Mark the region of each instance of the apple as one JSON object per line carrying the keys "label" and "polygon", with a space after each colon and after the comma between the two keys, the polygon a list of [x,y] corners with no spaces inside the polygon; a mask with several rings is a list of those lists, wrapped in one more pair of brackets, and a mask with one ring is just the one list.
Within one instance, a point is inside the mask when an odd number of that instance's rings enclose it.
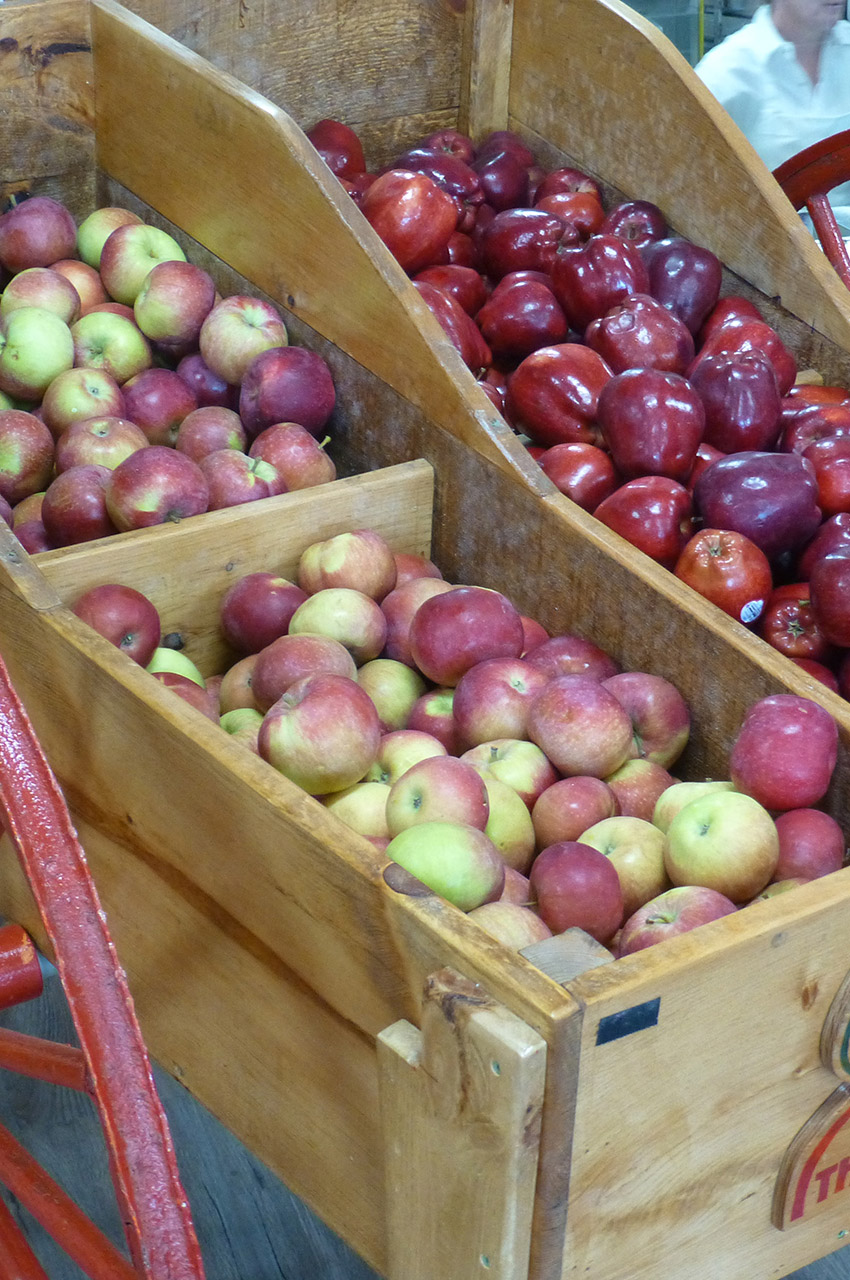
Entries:
{"label": "apple", "polygon": [[182,357],[176,367],[176,371],[194,393],[199,407],[218,406],[230,409],[235,412],[238,405],[239,387],[229,383],[213,371],[205,362],[198,350]]}
{"label": "apple", "polygon": [[89,589],[77,598],[72,606],[72,611],[84,622],[142,666],[146,666],[160,642],[161,634],[160,616],[154,604],[141,592],[125,584],[105,583]]}
{"label": "apple", "polygon": [[133,423],[121,417],[108,416],[86,419],[72,423],[57,439],[55,447],[55,471],[60,474],[75,466],[92,464],[113,469],[123,460],[138,449],[148,447],[148,442],[143,431]]}
{"label": "apple", "polygon": [[157,367],[145,368],[124,382],[122,388],[125,404],[125,415],[143,430],[150,444],[174,446],[182,420],[198,406],[194,393],[174,370]]}
{"label": "apple", "polygon": [[250,458],[247,454],[232,448],[223,448],[204,455],[197,463],[207,482],[209,490],[209,510],[218,510],[285,493],[285,485],[274,467],[262,459]]}
{"label": "apple", "polygon": [[458,756],[462,749],[453,714],[454,687],[439,687],[428,690],[417,699],[410,711],[406,727],[434,737],[443,745],[447,753]]}
{"label": "apple", "polygon": [[416,553],[404,552],[394,552],[394,558],[396,566],[396,587],[401,586],[409,581],[421,578],[429,578],[441,580],[443,576],[441,571],[435,563],[427,557]]}
{"label": "apple", "polygon": [[142,219],[136,214],[128,209],[114,206],[103,206],[94,210],[83,219],[76,230],[76,249],[82,261],[90,267],[99,270],[102,248],[109,235],[121,225],[142,223]]}
{"label": "apple", "polygon": [[396,660],[379,657],[362,664],[357,672],[358,683],[368,694],[378,710],[382,732],[405,729],[413,705],[426,691],[426,682],[413,668]]}
{"label": "apple", "polygon": [[809,882],[807,878],[792,877],[782,880],[774,880],[763,889],[751,902],[768,901],[781,894]]}
{"label": "apple", "polygon": [[412,275],[441,260],[450,236],[458,226],[459,210],[454,198],[425,173],[391,169],[378,176],[363,194],[360,203],[362,213],[403,269]]}
{"label": "apple", "polygon": [[507,598],[499,592],[476,586],[466,587],[461,586],[442,594],[435,594],[421,604],[412,617],[409,634],[410,650],[414,663],[427,678],[440,685],[456,686],[462,675],[478,662],[488,658],[518,658],[523,648],[523,628],[519,613]]}
{"label": "apple", "polygon": [[650,761],[667,769],[678,759],[687,744],[690,735],[691,717],[687,703],[675,685],[664,677],[641,671],[619,672],[604,679],[603,687],[615,697],[628,713],[632,723],[633,739],[631,755]]}
{"label": "apple", "polygon": [[531,888],[536,897],[538,913],[554,934],[559,934],[570,928],[580,928],[603,944],[610,942],[623,920],[623,895],[617,870],[609,859],[597,849],[577,841],[563,841],[550,846],[540,852],[531,867],[529,876]]}
{"label": "apple", "polygon": [[585,775],[556,780],[541,793],[531,809],[531,814],[538,850],[559,842],[577,840],[583,831],[618,813],[617,800],[610,787],[601,779]]}
{"label": "apple", "polygon": [[627,481],[655,474],[684,484],[690,475],[705,428],[705,412],[701,399],[687,380],[678,373],[652,367],[632,367],[617,373],[603,386],[598,403],[598,422],[618,473]]}
{"label": "apple", "polygon": [[52,547],[69,546],[114,534],[116,529],[108,513],[105,490],[111,471],[109,467],[91,463],[71,466],[51,481],[46,490],[41,510],[41,519]]}
{"label": "apple", "polygon": [[173,446],[196,462],[218,450],[229,449],[244,452],[247,447],[247,436],[237,412],[224,406],[206,405],[190,410],[179,424]]}
{"label": "apple", "polygon": [[107,509],[118,531],[142,528],[180,520],[207,511],[209,499],[209,486],[198,464],[172,448],[162,445],[150,445],[129,455],[111,471],[106,490]]}
{"label": "apple", "polygon": [[527,907],[537,914],[535,901],[528,877],[511,867],[505,866],[505,880],[502,892],[498,901]]}
{"label": "apple", "polygon": [[260,726],[263,718],[260,712],[255,709],[247,707],[240,707],[225,711],[219,715],[219,724],[227,732],[230,737],[246,746],[254,755],[259,755],[258,739]]}
{"label": "apple", "polygon": [[838,730],[834,718],[827,710],[809,699],[792,694],[774,694],[760,700],[749,708],[731,750],[729,760],[730,777],[736,788],[759,801],[765,808],[776,811],[816,806],[823,798],[829,786],[837,760]]}
{"label": "apple", "polygon": [[674,817],[684,806],[694,800],[717,791],[725,792],[734,791],[734,784],[729,779],[714,779],[714,780],[674,782],[672,786],[664,790],[657,800],[653,813],[652,821],[662,832],[666,833]]}
{"label": "apple", "polygon": [[220,720],[218,706],[215,698],[207,689],[200,686],[193,680],[176,672],[170,671],[160,671],[153,674],[157,682],[168,688],[185,702],[192,706],[215,724],[220,725]]}
{"label": "apple", "polygon": [[80,315],[81,301],[78,292],[65,275],[50,268],[33,267],[14,275],[0,296],[0,316],[4,316],[19,308],[33,306],[40,307],[53,313],[68,326]]}
{"label": "apple", "polygon": [[709,313],[716,306],[722,283],[722,263],[710,250],[679,237],[670,237],[655,241],[642,247],[642,254],[648,270],[650,294],[687,325],[692,334],[697,335]]}
{"label": "apple", "polygon": [[836,652],[823,633],[814,613],[811,601],[811,592],[808,582],[792,582],[782,584],[774,588],[768,598],[759,621],[758,634],[777,650],[792,658],[805,658],[833,665]]}
{"label": "apple", "polygon": [[77,228],[73,216],[64,205],[50,197],[34,196],[15,204],[0,216],[0,265],[13,274],[31,267],[49,267],[57,260],[70,257],[76,252]]}
{"label": "apple", "polygon": [[227,384],[240,385],[250,362],[264,350],[287,346],[288,338],[285,323],[279,312],[272,304],[250,296],[237,294],[227,297],[216,303],[203,322],[198,339],[200,354],[207,367]]}
{"label": "apple", "polygon": [[387,625],[379,604],[369,596],[353,588],[337,587],[322,589],[309,596],[296,610],[289,623],[289,634],[294,635],[309,633],[329,636],[339,641],[348,649],[358,666],[379,656],[384,647]]}
{"label": "apple", "polygon": [[219,620],[223,634],[228,644],[240,654],[257,653],[277,638],[286,634],[292,617],[296,610],[307,598],[306,594],[294,583],[270,571],[258,571],[244,575],[228,588],[219,604]]}
{"label": "apple", "polygon": [[33,519],[40,518],[45,492],[42,490],[24,497],[12,507],[5,499],[0,499],[4,505],[2,509],[4,517],[14,531],[21,524]]}
{"label": "apple", "polygon": [[844,864],[847,852],[844,833],[838,822],[829,814],[814,808],[788,809],[776,817],[775,822],[779,838],[779,859],[774,874],[774,880],[818,878],[841,868]]}
{"label": "apple", "polygon": [[649,293],[649,277],[639,249],[614,235],[600,232],[593,235],[584,243],[559,248],[551,272],[553,289],[573,329],[583,334],[591,322],[604,314],[625,298],[636,293],[645,294]]}
{"label": "apple", "polygon": [[753,541],[742,533],[725,529],[704,527],[692,536],[683,548],[674,568],[675,575],[730,616],[749,627],[758,621],[773,590],[773,568],[765,552]]}
{"label": "apple", "polygon": [[51,544],[43,523],[39,517],[21,523],[15,530],[15,536],[28,554],[35,555],[41,552],[52,549]]}
{"label": "apple", "polygon": [[478,241],[479,260],[483,274],[495,283],[515,271],[532,270],[549,273],[555,260],[556,252],[565,230],[562,218],[538,208],[514,208],[498,211],[483,231]]}
{"label": "apple", "polygon": [[473,920],[491,936],[504,945],[515,951],[521,951],[526,947],[552,936],[552,932],[535,911],[528,907],[500,899],[495,902],[486,903],[468,912],[469,918]]}
{"label": "apple", "polygon": [[326,808],[348,826],[370,840],[389,840],[390,836],[386,818],[387,801],[391,788],[385,783],[377,781],[360,781],[347,788],[324,797],[323,802]]}
{"label": "apple", "polygon": [[535,619],[527,615],[520,615],[523,628],[523,648],[521,656],[525,657],[550,637],[544,626]]}
{"label": "apple", "polygon": [[441,820],[473,826],[483,831],[487,824],[489,809],[486,786],[480,774],[469,764],[452,756],[435,755],[421,760],[412,766],[391,786],[386,809],[387,823],[391,837],[414,824]]}
{"label": "apple", "polygon": [[812,464],[799,455],[760,451],[744,451],[719,459],[702,472],[694,488],[694,504],[706,526],[738,532],[755,542],[772,562],[782,555],[797,552],[816,531],[821,522],[821,512],[818,506],[818,488]]}
{"label": "apple", "polygon": [[453,585],[440,578],[432,577],[421,577],[402,584],[394,589],[380,602],[387,626],[384,656],[415,665],[410,646],[410,629],[413,617],[422,603],[433,596],[454,590]]}
{"label": "apple", "polygon": [[462,742],[468,747],[499,738],[522,738],[526,736],[528,708],[535,693],[548,682],[549,675],[540,668],[520,658],[490,658],[477,663],[462,675],[456,687],[453,708],[454,719]]}
{"label": "apple", "polygon": [[738,910],[737,906],[723,894],[710,888],[688,885],[667,890],[637,910],[622,926],[617,953],[621,956],[628,955],[687,932],[711,921],[731,914]]}
{"label": "apple", "polygon": [[343,790],[361,780],[375,759],[380,739],[380,731],[377,713],[369,698],[351,678],[335,674],[316,674],[296,681],[265,714],[258,741],[261,756],[292,781],[314,796]]}
{"label": "apple", "polygon": [[299,423],[291,422],[281,422],[269,426],[256,435],[250,445],[249,456],[262,458],[275,466],[290,491],[302,489],[333,481],[336,477],[336,465],[325,449],[325,442],[318,441],[313,434]]}
{"label": "apple", "polygon": [[23,409],[0,410],[0,495],[13,506],[29,495],[45,490],[53,473],[54,457],[54,442],[51,432],[39,418]]}
{"label": "apple", "polygon": [[679,482],[663,476],[643,476],[626,482],[600,503],[593,513],[598,520],[652,559],[672,570],[694,530],[693,499],[688,489]]}
{"label": "apple", "polygon": [[351,178],[367,169],[362,144],[356,132],[342,122],[331,118],[323,118],[318,121],[305,132],[307,137],[327,165],[337,177]]}
{"label": "apple", "polygon": [[566,342],[540,348],[522,360],[508,378],[505,405],[505,413],[510,423],[537,443],[546,447],[573,441],[601,445],[603,436],[595,420],[601,391],[613,375],[610,368],[598,353],[579,343]]}
{"label": "apple", "polygon": [[559,778],[553,765],[541,748],[529,740],[506,738],[480,744],[463,752],[461,758],[475,767],[484,776],[493,776],[513,787],[521,797],[528,808],[532,809],[539,796]]}
{"label": "apple", "polygon": [[167,261],[186,261],[186,256],[176,239],[162,229],[142,223],[129,222],[116,227],[108,236],[102,246],[99,267],[100,275],[107,292],[113,300],[128,306],[133,306],[145,280],[155,265]]}
{"label": "apple", "polygon": [[524,653],[524,660],[541,671],[550,678],[566,675],[583,675],[602,682],[618,673],[619,667],[614,658],[594,642],[573,633],[566,633],[549,637]]}
{"label": "apple", "polygon": [[258,708],[265,713],[293,685],[307,676],[347,676],[349,680],[357,680],[355,661],[344,646],[326,636],[298,635],[281,635],[257,653],[251,671],[251,695]]}
{"label": "apple", "polygon": [[669,787],[674,785],[674,779],[664,767],[648,759],[634,758],[628,760],[604,780],[614,794],[620,814],[651,822],[659,796]]}
{"label": "apple", "polygon": [[453,297],[423,280],[416,279],[413,286],[439,322],[466,365],[477,377],[492,364],[493,354],[485,341],[480,327]]}
{"label": "apple", "polygon": [[429,266],[415,276],[415,281],[428,283],[448,294],[471,316],[476,317],[489,295],[490,290],[480,271],[472,267],[451,263]]}
{"label": "apple", "polygon": [[584,336],[585,343],[602,356],[615,375],[640,368],[650,368],[684,376],[694,358],[694,338],[684,322],[649,295],[637,293],[626,298],[589,324]]}
{"label": "apple", "polygon": [[191,262],[176,260],[158,262],[145,278],[133,304],[135,320],[141,330],[150,340],[174,346],[181,344],[197,344],[203,323],[216,303],[216,285],[207,271]]}
{"label": "apple", "polygon": [[704,440],[725,453],[772,449],[777,442],[781,427],[781,402],[775,372],[768,358],[757,351],[743,354],[722,354],[705,358],[694,372],[691,379],[705,410],[705,425]]}
{"label": "apple", "polygon": [[543,471],[559,491],[584,510],[592,513],[595,508],[618,487],[620,479],[610,455],[600,447],[589,443],[573,442],[555,445],[545,450],[538,460]]}
{"label": "apple", "polygon": [[391,840],[386,850],[386,856],[433,891],[463,911],[470,911],[486,902],[498,900],[504,884],[505,865],[492,841],[478,828],[455,822],[435,821],[416,824],[403,830]]}
{"label": "apple", "polygon": [[104,370],[120,385],[152,365],[152,353],[148,341],[132,320],[120,315],[103,311],[89,311],[71,326],[74,352],[74,364],[79,367]]}
{"label": "apple", "polygon": [[202,688],[206,689],[206,682],[200,670],[194,661],[183,651],[161,643],[155,649],[146,666],[146,670],[153,675],[163,675],[168,674],[180,676],[193,682]]}
{"label": "apple", "polygon": [[623,914],[626,919],[647,902],[671,886],[665,864],[666,835],[650,822],[636,816],[618,815],[603,820],[584,831],[578,841],[602,852],[610,861],[617,871],[623,896]]}
{"label": "apple", "polygon": [[554,169],[544,175],[536,191],[535,195],[536,201],[561,192],[579,192],[593,194],[601,207],[603,197],[600,185],[595,179],[581,170],[573,167],[563,166]]}
{"label": "apple", "polygon": [[817,556],[811,565],[809,584],[811,606],[815,621],[823,637],[829,644],[845,648],[850,647],[850,595],[847,590],[850,579],[850,555],[844,545],[840,545]]}
{"label": "apple", "polygon": [[485,771],[480,775],[486,788],[489,813],[484,831],[495,844],[507,866],[527,874],[536,851],[535,832],[530,812],[523,799],[513,787]]}
{"label": "apple", "polygon": [[565,675],[550,680],[533,698],[528,713],[528,736],[545,754],[562,775],[589,775],[604,778],[614,772],[630,755],[632,746],[632,725],[628,713],[617,699],[597,681],[583,675]]}
{"label": "apple", "polygon": [[280,345],[263,350],[250,361],[242,376],[239,403],[239,413],[247,432],[252,439],[267,427],[282,422],[296,422],[318,437],[327,424],[335,405],[335,387],[329,367],[321,355],[305,348]]}
{"label": "apple", "polygon": [[348,587],[361,592],[380,602],[396,586],[396,569],[393,551],[383,536],[373,529],[363,528],[344,532],[308,545],[300,555],[297,573],[297,582],[308,595],[329,587]]}
{"label": "apple", "polygon": [[742,319],[736,324],[726,323],[702,338],[697,355],[688,373],[689,379],[704,360],[715,355],[730,353],[743,354],[755,351],[766,356],[772,365],[776,374],[780,395],[785,396],[795,381],[797,370],[796,358],[783,342],[776,331],[762,319]]}
{"label": "apple", "polygon": [[251,709],[263,716],[253,692],[253,671],[257,660],[258,654],[248,654],[231,664],[223,674],[219,690],[220,714],[224,714],[230,711]]}
{"label": "apple", "polygon": [[767,809],[751,796],[737,791],[714,791],[690,801],[673,818],[666,834],[665,865],[673,886],[698,885],[713,889],[738,903],[750,900],[773,878],[779,855],[779,840],[774,821]]}
{"label": "apple", "polygon": [[51,270],[64,276],[74,287],[80,300],[79,315],[83,315],[96,306],[107,303],[108,296],[104,288],[98,271],[78,259],[62,259],[52,264]]}
{"label": "apple", "polygon": [[57,315],[41,307],[27,306],[9,312],[0,318],[0,389],[10,395],[25,401],[39,400],[55,377],[74,365],[74,345],[71,328]]}
{"label": "apple", "polygon": [[114,378],[103,370],[84,368],[71,368],[60,373],[51,382],[44,393],[41,404],[41,417],[56,438],[73,423],[91,418],[123,417],[125,412],[123,393]]}
{"label": "apple", "polygon": [[643,248],[663,239],[667,234],[669,229],[664,215],[658,206],[651,202],[643,200],[626,200],[615,205],[608,211],[600,229],[601,233],[617,235],[627,242]]}
{"label": "apple", "polygon": [[366,775],[366,780],[382,781],[391,785],[411,767],[419,761],[430,757],[448,755],[445,746],[436,737],[423,731],[407,729],[389,731],[382,735],[375,761]]}

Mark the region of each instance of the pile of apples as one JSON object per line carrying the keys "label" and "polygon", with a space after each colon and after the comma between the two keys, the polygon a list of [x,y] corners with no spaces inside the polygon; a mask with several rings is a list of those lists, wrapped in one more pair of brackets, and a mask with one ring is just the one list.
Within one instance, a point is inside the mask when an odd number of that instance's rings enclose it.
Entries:
{"label": "pile of apples", "polygon": [[661,208],[638,199],[608,206],[593,176],[570,167],[545,171],[524,141],[511,131],[493,132],[478,143],[453,128],[432,132],[378,173],[368,172],[361,141],[342,121],[319,120],[307,135],[414,283],[487,393],[561,492],[841,695],[850,696],[850,396],[846,388],[799,380],[796,358],[752,302],[739,296],[721,297],[722,267],[714,253],[670,232]]}
{"label": "pile of apples", "polygon": [[820,807],[836,766],[836,722],[820,705],[790,694],[766,698],[750,709],[732,750],[726,780],[680,781],[671,771],[688,741],[692,717],[675,685],[652,673],[625,671],[599,646],[577,634],[550,635],[497,590],[449,583],[427,558],[394,552],[378,531],[360,528],[310,545],[302,553],[295,582],[268,571],[247,573],[227,590],[219,604],[220,628],[234,661],[206,679],[186,652],[163,646],[159,614],[151,601],[129,586],[109,582],[85,592],[73,605],[76,614],[428,887],[477,919],[488,932],[516,950],[574,926],[623,956],[843,866],[846,845],[840,825]]}
{"label": "pile of apples", "polygon": [[210,274],[188,260],[175,238],[124,208],[96,208],[77,226],[67,207],[49,197],[32,197],[0,215],[0,511],[28,552],[37,552],[191,516],[332,480],[337,471],[321,440],[337,398],[331,373],[322,356],[291,344],[281,313],[265,300],[242,295],[221,298]]}

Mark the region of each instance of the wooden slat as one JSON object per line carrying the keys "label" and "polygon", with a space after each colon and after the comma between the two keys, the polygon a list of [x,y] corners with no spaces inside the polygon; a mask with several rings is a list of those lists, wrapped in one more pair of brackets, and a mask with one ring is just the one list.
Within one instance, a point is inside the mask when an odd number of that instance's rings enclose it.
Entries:
{"label": "wooden slat", "polygon": [[[721,923],[581,976],[567,988],[584,1004],[579,1094],[563,1276],[597,1275],[608,1280],[677,1280],[686,1275],[758,1276],[782,1275],[840,1246],[847,1223],[847,1197],[836,1196],[816,1219],[783,1233],[770,1223],[774,1186],[787,1146],[838,1083],[819,1058],[820,1027],[847,967],[846,937],[850,919],[850,870],[843,870],[769,903],[753,904]],[[658,999],[657,1021],[619,1038],[597,1034],[604,1020],[618,1014]],[[595,1228],[603,1187],[606,1231]],[[626,1078],[629,1086],[612,1115],[613,1100]]]}
{"label": "wooden slat", "polygon": [[[98,161],[105,170],[271,295],[281,299],[295,314],[425,410],[432,421],[457,434],[531,484],[537,480],[513,434],[478,387],[445,334],[396,263],[288,116],[108,0],[93,4]],[[262,174],[246,217],[244,173]],[[186,155],[193,156],[193,181],[184,183]],[[239,156],[239,165],[221,165],[222,155]]]}
{"label": "wooden slat", "polygon": [[[85,0],[9,0],[4,4],[0,29],[0,98],[3,104],[3,149],[0,170],[0,205],[6,196],[35,184],[46,194],[51,180],[63,174],[63,194],[75,211],[83,211],[93,202],[92,165],[93,152],[89,8]],[[66,175],[72,175],[70,190]]]}
{"label": "wooden slat", "polygon": [[647,199],[659,204],[676,230],[713,249],[726,264],[769,296],[779,296],[786,308],[848,350],[850,346],[850,310],[847,293],[758,156],[677,50],[650,22],[617,0],[571,0],[567,3],[541,5],[535,0],[515,0],[510,101],[511,117],[575,157],[578,162],[621,188],[628,197]]}
{"label": "wooden slat", "polygon": [[423,1005],[420,1031],[406,1022],[396,1023],[378,1036],[379,1087],[385,1151],[389,1280],[433,1280],[433,1276],[491,1274],[503,1280],[526,1280],[545,1073],[546,1046],[540,1036],[492,1001],[482,988],[445,969],[429,978]]}
{"label": "wooden slat", "polygon": [[511,43],[513,27],[513,0],[473,0],[467,7],[466,34],[464,45],[464,59],[458,127],[477,141],[493,130],[506,128],[508,120],[508,99],[511,69]]}

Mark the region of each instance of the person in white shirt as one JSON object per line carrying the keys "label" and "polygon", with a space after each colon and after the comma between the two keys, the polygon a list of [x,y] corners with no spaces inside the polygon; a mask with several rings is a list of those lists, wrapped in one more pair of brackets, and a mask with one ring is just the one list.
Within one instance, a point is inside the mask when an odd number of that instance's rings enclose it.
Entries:
{"label": "person in white shirt", "polygon": [[[730,115],[771,170],[803,148],[850,127],[850,23],[845,18],[846,0],[775,0],[758,8],[751,21],[705,54],[694,70]],[[850,181],[831,192],[830,201],[845,235],[850,235]]]}

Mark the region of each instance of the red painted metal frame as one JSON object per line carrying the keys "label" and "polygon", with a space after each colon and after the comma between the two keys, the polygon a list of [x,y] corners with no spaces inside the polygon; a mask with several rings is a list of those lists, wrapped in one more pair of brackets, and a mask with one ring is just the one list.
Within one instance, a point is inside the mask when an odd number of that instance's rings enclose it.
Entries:
{"label": "red painted metal frame", "polygon": [[850,257],[827,195],[841,183],[850,180],[850,130],[836,134],[797,153],[773,171],[774,176],[796,209],[807,208],[826,256],[846,286],[850,289]]}
{"label": "red painted metal frame", "polygon": [[0,1200],[0,1277],[4,1280],[49,1280],[6,1205]]}
{"label": "red painted metal frame", "polygon": [[[37,1191],[33,1209],[55,1217],[60,1246],[73,1244],[80,1267],[92,1277],[132,1275],[150,1280],[203,1280],[203,1265],[185,1193],[181,1185],[171,1139],[129,993],[88,867],[60,789],[41,749],[31,723],[0,658],[0,814],[21,861],[49,938],[85,1062],[91,1091],[106,1138],[112,1178],[133,1264],[125,1263],[117,1251],[104,1255],[104,1237],[79,1210],[51,1214],[56,1194],[64,1196],[30,1158],[20,1153],[10,1135],[0,1135],[1,1160],[26,1194]],[[102,1270],[104,1256],[112,1257],[113,1271]]]}

